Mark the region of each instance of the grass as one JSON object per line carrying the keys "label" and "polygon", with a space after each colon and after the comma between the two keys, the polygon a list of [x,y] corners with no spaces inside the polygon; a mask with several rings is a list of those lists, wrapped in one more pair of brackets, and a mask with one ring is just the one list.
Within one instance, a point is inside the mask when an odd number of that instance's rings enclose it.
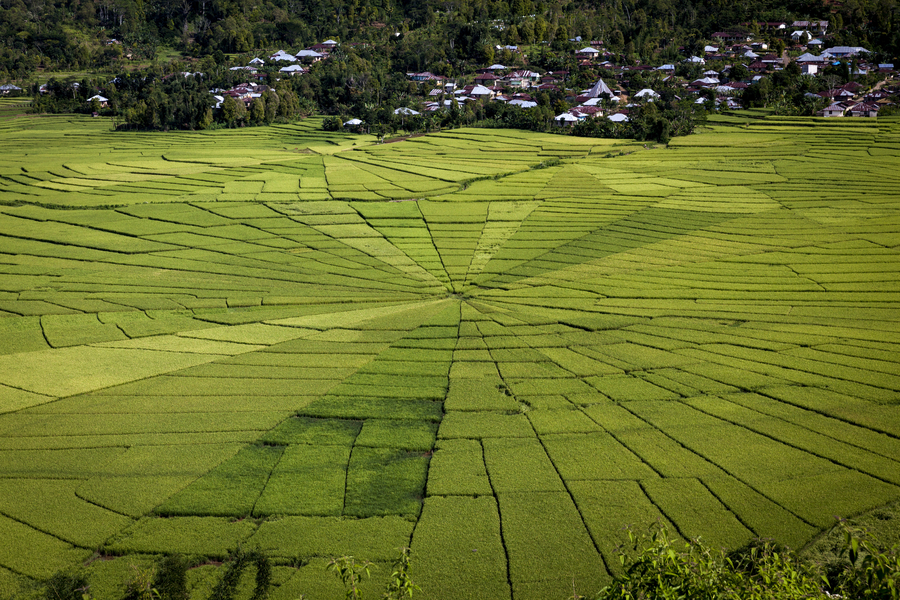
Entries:
{"label": "grass", "polygon": [[341,591],[323,566],[331,556],[351,554],[387,570],[397,547],[412,546],[414,579],[427,597],[511,599],[565,597],[596,590],[616,571],[623,526],[663,521],[678,535],[732,548],[761,535],[799,549],[843,516],[880,514],[900,498],[898,240],[897,148],[877,141],[898,136],[900,121],[847,125],[755,115],[721,119],[706,131],[654,149],[636,145],[611,154],[608,141],[586,139],[563,148],[556,137],[511,131],[455,130],[390,145],[373,144],[371,138],[322,132],[318,118],[279,127],[154,135],[112,132],[97,120],[68,115],[6,118],[0,124],[8,160],[0,168],[0,525],[0,591],[80,565],[94,552],[118,558],[85,566],[103,600],[116,597],[127,564],[178,551],[208,562],[190,573],[196,594],[209,595],[220,559],[238,543],[265,550],[276,560],[275,598],[332,598]]}

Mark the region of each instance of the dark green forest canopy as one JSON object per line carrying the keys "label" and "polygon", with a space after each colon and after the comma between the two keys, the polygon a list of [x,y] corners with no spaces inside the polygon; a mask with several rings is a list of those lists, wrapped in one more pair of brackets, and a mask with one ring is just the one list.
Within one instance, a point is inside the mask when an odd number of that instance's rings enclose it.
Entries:
{"label": "dark green forest canopy", "polygon": [[[398,71],[435,66],[445,62],[485,59],[484,50],[498,43],[564,42],[574,37],[603,40],[608,48],[619,51],[629,48],[645,58],[676,51],[680,47],[699,47],[717,31],[745,28],[754,32],[760,22],[825,19],[830,21],[829,33],[835,43],[868,46],[891,55],[896,54],[900,37],[897,29],[898,7],[896,0],[852,0],[828,4],[819,0],[750,0],[738,3],[709,0],[678,2],[670,0],[616,0],[607,4],[594,1],[478,0],[326,0],[320,1],[272,0],[263,4],[241,0],[134,1],[130,0],[58,0],[43,3],[30,0],[3,0],[0,5],[0,61],[8,76],[21,77],[38,66],[86,67],[112,63],[126,52],[134,57],[153,58],[159,44],[170,45],[197,56],[249,51],[255,48],[279,46],[302,47],[331,38],[344,42],[375,42],[381,45],[393,40],[386,54]],[[107,43],[112,38],[125,44]]]}

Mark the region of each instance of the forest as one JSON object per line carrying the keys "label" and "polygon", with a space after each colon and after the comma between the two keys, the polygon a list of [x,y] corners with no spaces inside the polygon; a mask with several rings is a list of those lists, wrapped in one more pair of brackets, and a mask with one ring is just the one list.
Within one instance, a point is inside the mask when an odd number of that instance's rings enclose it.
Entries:
{"label": "forest", "polygon": [[753,33],[759,22],[828,18],[831,41],[837,45],[861,45],[892,57],[900,50],[900,11],[897,0],[847,0],[838,3],[815,0],[746,0],[738,3],[719,0],[615,0],[606,4],[592,0],[294,0],[270,0],[264,3],[233,0],[0,0],[0,80],[29,78],[36,70],[73,70],[120,65],[129,60],[153,60],[161,47],[172,47],[192,57],[211,57],[220,65],[225,54],[282,46],[299,49],[332,37],[340,42],[375,45],[388,73],[427,70],[447,76],[464,70],[473,63],[491,63],[497,44],[530,44],[546,41],[551,48],[566,48],[569,39],[602,40],[608,50],[645,62],[677,53],[679,49],[696,50],[717,31],[743,28]]}

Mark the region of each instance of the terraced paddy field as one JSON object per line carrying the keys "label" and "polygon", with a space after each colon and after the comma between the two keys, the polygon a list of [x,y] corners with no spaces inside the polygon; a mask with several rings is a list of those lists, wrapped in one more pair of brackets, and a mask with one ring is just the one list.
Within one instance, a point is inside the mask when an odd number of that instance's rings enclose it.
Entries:
{"label": "terraced paddy field", "polygon": [[200,133],[113,133],[102,119],[17,116],[0,123],[0,480],[0,593],[12,596],[61,569],[85,567],[97,598],[120,598],[133,569],[169,552],[203,557],[189,574],[194,599],[206,598],[219,575],[218,562],[239,543],[274,557],[275,600],[339,598],[343,587],[324,567],[331,556],[350,554],[376,563],[367,594],[378,595],[398,547],[410,546],[421,597],[440,599],[542,600],[597,590],[617,568],[615,550],[626,524],[666,523],[679,534],[731,549],[763,535],[799,549],[833,521],[900,499],[900,120],[721,120],[704,133],[673,141],[669,148],[507,131],[457,130],[381,146],[369,138],[322,133],[315,118],[298,125]]}

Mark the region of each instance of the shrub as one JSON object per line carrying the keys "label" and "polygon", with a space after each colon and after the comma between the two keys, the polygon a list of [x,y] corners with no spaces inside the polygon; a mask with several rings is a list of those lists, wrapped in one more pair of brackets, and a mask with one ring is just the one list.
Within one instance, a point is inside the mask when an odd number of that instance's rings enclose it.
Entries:
{"label": "shrub", "polygon": [[45,582],[44,598],[47,600],[83,600],[86,598],[90,598],[88,581],[86,576],[80,573],[74,574],[62,572],[58,572]]}
{"label": "shrub", "polygon": [[151,568],[142,568],[132,565],[133,575],[126,585],[126,592],[123,600],[157,600],[159,595],[153,586],[155,573],[155,569]]}
{"label": "shrub", "polygon": [[632,529],[628,532],[632,554],[620,550],[619,557],[625,573],[597,594],[596,600],[655,598],[667,599],[688,598],[695,600],[733,599],[733,600],[826,598],[826,581],[814,567],[800,562],[792,553],[783,551],[772,543],[764,540],[753,544],[741,552],[729,555],[711,549],[700,540],[680,541],[673,540],[664,526],[655,526],[647,533],[637,535]]}
{"label": "shrub", "polygon": [[171,555],[160,560],[153,582],[153,587],[158,593],[161,600],[188,600],[189,596],[187,588],[187,571],[189,563],[182,555]]}
{"label": "shrub", "polygon": [[338,117],[334,116],[325,118],[322,125],[324,131],[338,131],[342,129],[343,125],[341,119]]}
{"label": "shrub", "polygon": [[842,522],[845,536],[845,554],[849,562],[848,567],[841,572],[838,579],[839,593],[846,598],[900,600],[900,544],[896,544],[889,548],[884,547],[864,530],[853,528]]}

